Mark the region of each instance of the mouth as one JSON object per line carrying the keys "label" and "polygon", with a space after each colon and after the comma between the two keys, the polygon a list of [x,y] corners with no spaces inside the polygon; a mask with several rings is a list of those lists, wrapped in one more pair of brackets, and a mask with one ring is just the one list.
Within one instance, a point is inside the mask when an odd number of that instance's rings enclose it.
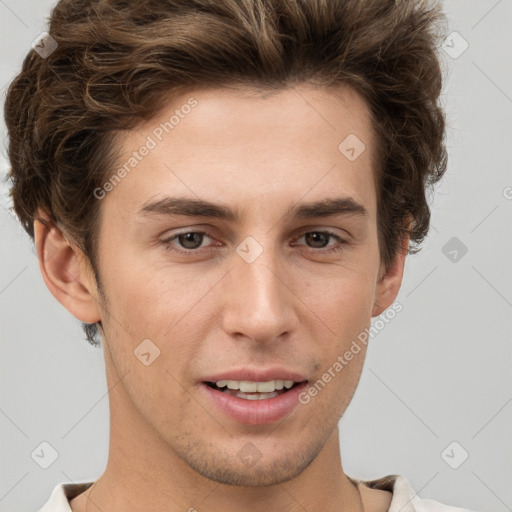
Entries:
{"label": "mouth", "polygon": [[306,380],[302,381],[282,380],[277,379],[263,382],[225,380],[221,380],[214,382],[205,382],[206,385],[215,390],[227,395],[246,400],[265,400],[272,399],[289,392],[296,387],[308,381]]}
{"label": "mouth", "polygon": [[244,367],[233,368],[213,374],[203,376],[200,382],[199,393],[205,400],[206,407],[212,407],[212,412],[218,412],[228,420],[249,425],[262,425],[282,421],[293,422],[302,409],[299,408],[301,395],[308,385],[306,374],[282,367],[275,366],[266,368]]}

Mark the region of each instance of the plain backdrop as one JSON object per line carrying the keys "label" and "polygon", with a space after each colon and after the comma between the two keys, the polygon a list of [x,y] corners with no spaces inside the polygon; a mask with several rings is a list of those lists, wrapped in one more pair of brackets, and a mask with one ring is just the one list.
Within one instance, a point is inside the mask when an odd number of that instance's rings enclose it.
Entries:
{"label": "plain backdrop", "polygon": [[[512,275],[510,257],[512,250],[511,221],[512,201],[511,142],[512,116],[512,0],[451,0],[443,3],[450,22],[445,50],[441,50],[446,76],[442,100],[447,112],[449,168],[432,201],[432,228],[420,254],[408,257],[403,284],[398,299],[404,309],[371,340],[365,369],[352,403],[340,423],[342,458],[347,474],[367,480],[389,474],[404,474],[421,496],[477,510],[503,512],[512,509],[512,394],[511,377]],[[102,350],[93,348],[85,341],[80,324],[50,294],[41,277],[32,243],[11,211],[4,178],[9,165],[6,156],[6,129],[2,122],[0,211],[1,253],[0,278],[0,512],[35,511],[45,503],[57,483],[95,480],[101,475],[107,461],[109,426],[108,400]],[[1,49],[0,92],[3,104],[7,85],[18,71],[32,41],[45,29],[52,0],[0,0],[0,27]],[[32,456],[49,442],[59,457],[45,470]]]}

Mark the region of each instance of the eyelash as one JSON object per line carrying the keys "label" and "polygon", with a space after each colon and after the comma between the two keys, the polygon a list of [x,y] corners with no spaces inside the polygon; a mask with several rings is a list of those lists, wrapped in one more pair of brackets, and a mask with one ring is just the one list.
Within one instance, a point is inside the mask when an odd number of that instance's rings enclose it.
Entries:
{"label": "eyelash", "polygon": [[[344,247],[350,243],[342,238],[334,232],[327,230],[315,230],[313,231],[305,231],[297,238],[301,238],[305,235],[311,233],[320,233],[333,238],[339,242],[339,245],[334,246],[329,249],[322,249],[309,248],[314,252],[322,254],[328,254],[340,252],[346,249]],[[184,250],[172,246],[172,242],[180,236],[192,233],[195,234],[205,235],[211,238],[213,238],[207,231],[184,231],[162,241],[166,250],[170,250],[181,254],[185,254],[189,255],[195,253],[199,253],[201,249],[192,249]]]}

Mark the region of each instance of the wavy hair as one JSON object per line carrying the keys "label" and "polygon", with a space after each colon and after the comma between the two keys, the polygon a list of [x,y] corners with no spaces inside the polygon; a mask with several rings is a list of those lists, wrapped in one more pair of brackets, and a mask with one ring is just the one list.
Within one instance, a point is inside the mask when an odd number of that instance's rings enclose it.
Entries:
{"label": "wavy hair", "polygon": [[[154,116],[168,96],[195,87],[210,87],[237,84],[275,91],[304,81],[322,86],[350,85],[364,97],[372,112],[377,141],[376,156],[377,215],[380,256],[387,269],[406,235],[410,240],[409,253],[417,252],[429,229],[430,213],[425,192],[442,177],[446,168],[446,152],[444,144],[445,118],[439,103],[443,77],[438,54],[442,13],[438,3],[420,0],[61,0],[51,11],[48,31],[58,46],[45,58],[32,49],[24,59],[21,71],[9,86],[5,104],[5,118],[8,129],[11,189],[14,210],[28,234],[34,239],[34,220],[39,207],[63,227],[89,259],[101,291],[96,250],[100,223],[100,203],[92,192],[104,182],[115,161],[115,133],[132,128]],[[82,324],[89,343],[96,345],[97,324]]]}

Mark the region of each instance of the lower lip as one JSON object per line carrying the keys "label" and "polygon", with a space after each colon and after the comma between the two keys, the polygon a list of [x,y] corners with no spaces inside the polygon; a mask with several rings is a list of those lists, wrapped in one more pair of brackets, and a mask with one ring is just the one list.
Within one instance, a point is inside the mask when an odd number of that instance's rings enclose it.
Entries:
{"label": "lower lip", "polygon": [[281,420],[291,413],[295,409],[299,403],[298,396],[307,387],[307,382],[303,382],[286,392],[272,398],[257,400],[248,400],[229,395],[223,392],[212,388],[203,382],[201,386],[215,406],[221,410],[228,417],[240,423],[255,425],[273,423]]}

